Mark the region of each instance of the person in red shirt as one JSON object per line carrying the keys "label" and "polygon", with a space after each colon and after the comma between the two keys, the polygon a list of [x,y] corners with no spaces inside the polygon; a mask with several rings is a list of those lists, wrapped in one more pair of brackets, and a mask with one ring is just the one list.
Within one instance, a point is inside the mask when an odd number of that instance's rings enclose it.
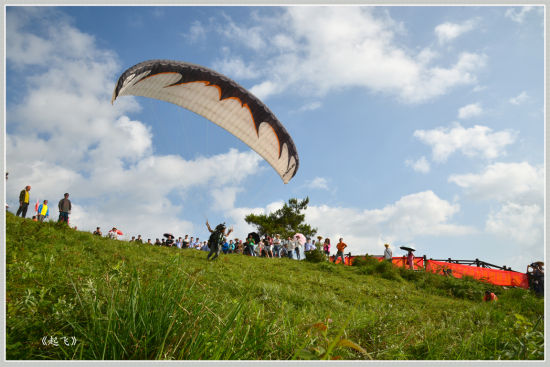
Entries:
{"label": "person in red shirt", "polygon": [[345,264],[344,257],[344,249],[348,246],[343,242],[343,238],[340,238],[339,241],[340,242],[336,245],[337,249],[337,253],[334,260],[334,262],[335,264],[337,260],[339,256],[340,256],[342,260],[342,264]]}
{"label": "person in red shirt", "polygon": [[488,290],[486,291],[485,292],[485,296],[484,294],[483,301],[486,302],[495,301],[495,303],[498,299],[498,297],[493,293]]}

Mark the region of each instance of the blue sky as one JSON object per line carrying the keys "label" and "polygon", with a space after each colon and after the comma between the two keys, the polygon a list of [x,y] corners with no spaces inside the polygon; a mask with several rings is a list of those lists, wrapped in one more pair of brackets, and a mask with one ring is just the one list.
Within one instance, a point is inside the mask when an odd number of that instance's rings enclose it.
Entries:
{"label": "blue sky", "polygon": [[[311,199],[305,219],[324,237],[344,239],[353,254],[381,254],[387,241],[399,256],[399,246],[414,244],[418,254],[434,258],[478,259],[524,271],[526,265],[544,257],[544,13],[542,7],[500,6],[393,6],[389,7],[313,6],[216,6],[136,7],[110,6],[38,7],[6,7],[6,169],[10,173],[6,188],[6,202],[16,211],[18,193],[26,184],[32,185],[31,201],[47,199],[55,204],[68,191],[73,202],[72,224],[86,230],[116,226],[127,234],[155,238],[167,231],[206,238],[205,220],[229,223],[240,238],[253,229],[243,219],[247,213],[268,213],[292,197]],[[202,117],[165,102],[139,97],[120,97],[111,105],[111,95],[119,75],[129,67],[148,59],[169,59],[201,64],[229,76],[264,101],[292,135],[301,161],[297,175],[285,186],[274,170],[257,154],[232,135]]]}

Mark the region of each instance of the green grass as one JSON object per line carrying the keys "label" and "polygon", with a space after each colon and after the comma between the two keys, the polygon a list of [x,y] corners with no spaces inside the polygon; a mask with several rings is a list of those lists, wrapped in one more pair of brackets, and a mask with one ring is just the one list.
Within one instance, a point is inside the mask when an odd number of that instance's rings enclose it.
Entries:
{"label": "green grass", "polygon": [[[205,252],[156,247],[100,238],[53,223],[39,223],[18,218],[6,212],[6,359],[161,360],[272,360],[305,359],[445,360],[544,359],[544,301],[525,290],[500,288],[468,279],[456,279],[423,272],[414,272],[367,260],[352,267],[329,263],[257,258],[239,255],[223,255],[215,262],[207,261]],[[499,297],[499,302],[492,304],[480,302],[485,289],[492,289]],[[44,336],[58,338],[58,346],[42,344]],[[65,346],[62,337],[76,337],[76,345]]]}

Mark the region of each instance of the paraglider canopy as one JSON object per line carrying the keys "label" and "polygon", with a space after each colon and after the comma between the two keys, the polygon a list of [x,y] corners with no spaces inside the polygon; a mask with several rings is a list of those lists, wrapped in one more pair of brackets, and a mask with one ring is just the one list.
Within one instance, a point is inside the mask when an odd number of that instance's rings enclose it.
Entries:
{"label": "paraglider canopy", "polygon": [[296,174],[299,164],[298,154],[292,138],[281,123],[262,101],[238,84],[225,76],[203,66],[184,62],[165,60],[150,60],[138,64],[124,71],[118,80],[112,96],[112,103],[119,96],[130,95],[148,97],[173,103],[196,113],[204,117],[223,128],[241,140],[266,160],[280,176],[285,184]]}

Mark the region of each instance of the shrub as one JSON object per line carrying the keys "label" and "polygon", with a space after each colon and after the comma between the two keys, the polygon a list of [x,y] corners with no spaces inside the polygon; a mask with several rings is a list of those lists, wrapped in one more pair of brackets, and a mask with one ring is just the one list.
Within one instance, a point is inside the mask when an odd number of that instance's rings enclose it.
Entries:
{"label": "shrub", "polygon": [[321,251],[317,249],[314,249],[314,250],[306,252],[305,254],[306,258],[306,261],[317,263],[327,261],[325,254]]}

